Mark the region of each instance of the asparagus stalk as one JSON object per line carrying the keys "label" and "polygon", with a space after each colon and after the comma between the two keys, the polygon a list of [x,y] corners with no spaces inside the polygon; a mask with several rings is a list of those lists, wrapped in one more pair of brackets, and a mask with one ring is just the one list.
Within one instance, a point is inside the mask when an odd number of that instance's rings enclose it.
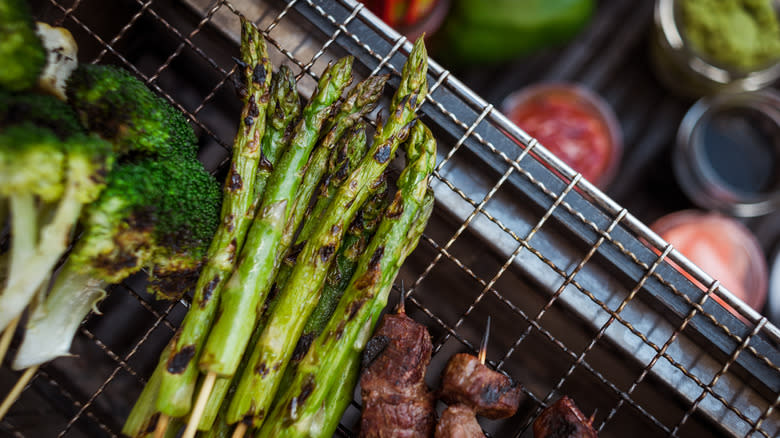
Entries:
{"label": "asparagus stalk", "polygon": [[150,436],[154,430],[158,422],[159,414],[155,402],[158,396],[160,383],[164,369],[163,365],[168,359],[173,341],[172,339],[162,351],[158,364],[143,389],[124,424],[121,433],[126,436],[133,438],[140,438]]}
{"label": "asparagus stalk", "polygon": [[261,141],[264,136],[266,124],[266,111],[270,100],[272,67],[268,55],[264,38],[251,22],[242,17],[241,69],[246,90],[239,128],[235,138],[231,166],[225,181],[220,224],[210,246],[206,263],[199,277],[192,305],[186,316],[178,333],[161,377],[157,407],[163,414],[175,417],[186,415],[191,410],[192,398],[198,374],[197,358],[214,317],[222,287],[233,269],[235,257],[243,241],[254,214],[251,208],[255,193],[256,176],[261,155]]}
{"label": "asparagus stalk", "polygon": [[249,363],[242,377],[228,410],[227,422],[231,424],[241,421],[256,427],[260,425],[269,408],[295,344],[308,317],[317,303],[325,277],[347,227],[360,207],[382,180],[382,175],[399,144],[408,137],[410,125],[427,89],[427,57],[422,39],[416,43],[404,68],[400,86],[393,99],[392,112],[385,126],[375,134],[374,143],[358,167],[340,187],[300,254],[296,265],[284,289],[280,293],[279,301],[249,359]]}
{"label": "asparagus stalk", "polygon": [[[329,173],[323,183],[338,179],[339,173],[343,173],[344,166],[349,166],[348,158],[356,153],[362,154],[366,150],[365,126],[358,126],[349,135],[342,137],[337,147],[331,152],[330,144],[336,138],[329,136],[330,140],[322,143],[311,157],[305,174],[297,195],[292,216],[285,230],[285,234],[282,240],[284,247],[289,246],[295,234],[295,225],[299,224],[307,210],[308,202],[327,168]],[[235,385],[231,377],[221,377],[216,380],[197,430],[210,430],[220,410],[221,405],[228,394],[235,391]],[[286,261],[292,259],[290,253],[295,252],[295,248],[290,248],[277,275],[274,288],[282,289],[293,267]],[[258,340],[267,319],[267,315],[272,309],[266,304],[267,309],[262,312],[257,326],[248,345],[254,345]],[[241,375],[246,363],[241,361],[236,374]],[[326,165],[328,151],[331,156],[330,163]],[[376,90],[375,94],[377,99],[381,90]],[[270,302],[270,297],[265,302]]]}
{"label": "asparagus stalk", "polygon": [[354,273],[359,258],[363,253],[367,244],[377,227],[387,203],[387,184],[385,181],[379,190],[366,202],[349,228],[336,257],[327,275],[319,301],[306,322],[302,334],[297,343],[290,361],[284,374],[277,396],[290,385],[297,369],[297,365],[306,353],[312,342],[322,331],[330,318]]}
{"label": "asparagus stalk", "polygon": [[[334,144],[346,131],[352,127],[364,116],[374,109],[389,77],[388,75],[381,75],[367,78],[355,87],[343,104],[341,109],[326,125],[326,134],[322,141],[325,144]],[[330,203],[340,185],[365,154],[365,147],[360,149],[350,148],[344,149],[344,155],[338,153],[333,155],[329,163],[329,176],[322,185],[316,202],[308,216],[313,219],[305,222],[296,244],[299,245],[311,236],[318,219]]]}
{"label": "asparagus stalk", "polygon": [[300,115],[301,107],[294,74],[286,65],[282,65],[277,73],[274,73],[271,91],[271,100],[268,105],[267,113],[266,130],[262,140],[261,156],[255,180],[255,207],[260,203],[265,187],[274,167],[285,148],[292,127],[294,127],[293,121]]}
{"label": "asparagus stalk", "polygon": [[322,333],[314,342],[300,363],[292,384],[278,401],[258,436],[265,437],[320,435],[319,426],[326,423],[322,417],[332,414],[318,412],[329,408],[322,403],[341,377],[350,355],[359,354],[368,338],[375,320],[385,305],[393,282],[404,260],[415,247],[432,211],[433,203],[428,187],[429,176],[435,164],[435,141],[427,128],[419,121],[415,126],[407,150],[407,165],[398,182],[398,190],[375,234],[359,261],[358,267],[335,311]]}
{"label": "asparagus stalk", "polygon": [[345,57],[327,69],[320,79],[318,90],[304,110],[288,147],[268,182],[264,195],[241,252],[237,268],[223,289],[217,318],[210,332],[199,361],[200,370],[222,376],[230,376],[234,374],[258,317],[259,304],[263,301],[273,282],[278,266],[277,254],[283,254],[286,248],[279,247],[285,227],[292,212],[293,200],[302,180],[303,170],[330,107],[339,97],[351,78],[352,57]]}

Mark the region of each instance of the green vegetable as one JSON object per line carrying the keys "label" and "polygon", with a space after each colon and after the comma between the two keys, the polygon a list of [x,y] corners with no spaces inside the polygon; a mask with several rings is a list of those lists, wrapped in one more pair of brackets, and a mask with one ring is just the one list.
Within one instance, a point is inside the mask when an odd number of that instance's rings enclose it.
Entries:
{"label": "green vegetable", "polygon": [[150,436],[150,432],[154,430],[158,421],[159,415],[155,402],[158,396],[160,384],[164,370],[164,364],[168,361],[170,349],[173,340],[162,350],[158,365],[148,380],[126,420],[123,426],[121,433],[126,436],[133,438],[140,438]]}
{"label": "green vegetable", "polygon": [[260,202],[268,180],[279,158],[284,151],[289,139],[289,129],[294,125],[294,121],[299,115],[301,110],[300,99],[297,90],[294,73],[286,66],[282,65],[277,73],[273,74],[271,93],[271,100],[268,105],[267,112],[266,131],[262,139],[261,152],[262,153],[255,180],[255,201],[253,211]]}
{"label": "green vegetable", "polygon": [[427,90],[427,55],[421,38],[415,45],[403,70],[401,82],[392,102],[392,109],[386,125],[378,129],[371,147],[357,168],[341,186],[321,218],[298,258],[296,265],[279,297],[279,301],[249,359],[249,363],[229,407],[227,421],[230,425],[241,420],[259,427],[269,408],[295,344],[301,333],[306,320],[317,303],[325,277],[347,227],[360,207],[381,182],[383,173],[398,146],[408,135],[411,121]]}
{"label": "green vegetable", "polygon": [[81,121],[88,130],[98,134],[115,145],[116,152],[120,155],[145,156],[181,159],[194,159],[197,151],[197,140],[189,124],[183,115],[150,90],[140,81],[125,70],[111,66],[80,64],[68,80],[66,92],[68,101],[77,113]]}
{"label": "green vegetable", "polygon": [[0,59],[2,59],[2,68],[0,68],[0,88],[16,91],[28,89],[33,87],[46,62],[46,53],[39,38],[36,34],[33,20],[26,0],[4,0],[0,5]]}
{"label": "green vegetable", "polygon": [[[53,97],[30,95],[0,95],[0,126],[10,124],[0,132],[0,196],[11,205],[12,242],[10,268],[7,281],[0,297],[0,330],[20,315],[67,248],[74,228],[83,206],[95,201],[105,186],[105,176],[114,164],[111,144],[96,137],[84,135],[68,106]],[[17,120],[28,120],[20,124],[12,124]]]}
{"label": "green vegetable", "polygon": [[388,202],[387,197],[388,184],[384,181],[381,186],[357,214],[344,237],[343,242],[327,275],[319,301],[306,322],[302,334],[297,343],[280,385],[280,391],[286,389],[294,377],[298,364],[308,350],[313,340],[320,334],[331,317],[340,299],[354,274],[358,261],[381,219]]}
{"label": "green vegetable", "polygon": [[780,26],[776,10],[776,3],[771,0],[685,0],[679,2],[683,24],[682,28],[685,36],[696,50],[700,51],[704,56],[724,65],[747,71],[769,65],[780,58]]}
{"label": "green vegetable", "polygon": [[173,277],[182,291],[192,286],[217,225],[221,192],[214,178],[195,160],[145,160],[120,164],[109,174],[107,186],[95,202],[86,207],[82,222],[84,231],[57,277],[47,298],[35,307],[28,321],[24,339],[13,364],[15,370],[39,364],[67,353],[72,339],[82,319],[105,295],[105,285],[119,281],[144,267],[151,268],[165,260],[167,264],[155,274]]}
{"label": "green vegetable", "polygon": [[229,376],[234,374],[259,315],[259,304],[263,301],[273,283],[280,257],[276,254],[284,254],[286,248],[279,247],[285,228],[292,213],[295,195],[301,183],[304,167],[318,137],[320,129],[327,115],[327,110],[339,97],[351,78],[352,57],[345,57],[330,67],[321,77],[317,92],[303,111],[302,119],[297,125],[289,146],[271,177],[239,258],[238,266],[226,285],[221,297],[218,316],[210,332],[198,364],[202,371],[215,373],[220,376]]}
{"label": "green vegetable", "polygon": [[242,19],[241,68],[246,89],[242,114],[234,142],[231,166],[225,181],[220,222],[209,248],[205,266],[199,276],[191,306],[176,336],[169,359],[162,374],[157,405],[159,411],[172,417],[185,416],[191,410],[192,398],[198,375],[197,359],[215,315],[221,290],[234,268],[236,255],[244,241],[248,227],[254,216],[255,185],[261,153],[261,142],[264,136],[266,123],[266,109],[271,98],[271,66],[264,39],[251,22]]}
{"label": "green vegetable", "polygon": [[323,404],[330,391],[336,387],[350,361],[349,357],[359,355],[369,337],[372,327],[385,305],[393,282],[404,260],[415,247],[432,211],[433,199],[428,187],[428,180],[435,164],[436,143],[430,132],[423,124],[418,122],[407,145],[407,165],[398,182],[398,190],[393,201],[386,211],[377,231],[359,261],[358,266],[332,317],[299,364],[293,382],[276,404],[260,432],[259,437],[286,437],[321,436],[321,426],[332,421],[324,421],[329,416],[339,414],[330,412],[330,406]]}
{"label": "green vegetable", "polygon": [[432,50],[437,56],[450,63],[461,64],[491,63],[505,61],[544,47],[565,43],[575,36],[588,22],[595,7],[594,0],[454,0],[449,14],[442,28],[435,35]]}

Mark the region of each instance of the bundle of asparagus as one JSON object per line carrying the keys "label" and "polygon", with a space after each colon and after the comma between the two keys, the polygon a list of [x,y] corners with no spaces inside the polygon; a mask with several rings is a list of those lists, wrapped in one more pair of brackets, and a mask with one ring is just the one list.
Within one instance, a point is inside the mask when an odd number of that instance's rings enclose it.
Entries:
{"label": "bundle of asparagus", "polygon": [[[207,431],[208,436],[243,436],[247,429],[256,429],[263,435],[329,436],[350,400],[358,372],[359,353],[387,299],[392,283],[407,255],[414,249],[433,207],[427,183],[435,161],[435,140],[415,115],[427,91],[427,55],[421,38],[415,45],[404,68],[386,123],[380,122],[369,145],[362,119],[376,106],[388,76],[372,76],[353,87],[340,103],[340,97],[351,81],[351,56],[339,60],[325,70],[310,101],[301,111],[292,73],[283,66],[273,77],[263,38],[251,23],[242,20],[241,70],[245,78],[244,107],[234,147],[233,160],[225,185],[222,222],[209,252],[209,259],[199,279],[193,303],[181,327],[162,354],[157,367],[126,422],[123,433],[132,437],[173,434],[186,422],[184,437],[193,437],[197,430]],[[400,177],[392,203],[388,206],[385,170],[401,144],[406,149],[407,165]],[[302,397],[300,393],[314,389],[313,397]]]}

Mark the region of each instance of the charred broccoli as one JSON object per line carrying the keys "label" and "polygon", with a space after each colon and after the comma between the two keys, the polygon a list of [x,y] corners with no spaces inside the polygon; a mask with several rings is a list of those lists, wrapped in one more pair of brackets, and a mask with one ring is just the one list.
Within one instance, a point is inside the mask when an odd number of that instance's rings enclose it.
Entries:
{"label": "charred broccoli", "polygon": [[82,64],[73,73],[68,80],[66,94],[70,103],[87,129],[114,143],[118,155],[138,155],[152,157],[191,159],[195,157],[197,140],[189,124],[183,115],[150,90],[139,80],[123,69],[109,66]]}
{"label": "charred broccoli", "polygon": [[0,59],[2,59],[2,68],[0,68],[0,88],[15,91],[25,90],[34,86],[46,62],[46,53],[39,38],[35,32],[35,28],[29,8],[25,0],[5,0],[0,3]]}
{"label": "charred broccoli", "polygon": [[19,369],[39,364],[67,353],[74,334],[82,319],[105,295],[104,288],[145,267],[154,272],[156,284],[169,285],[176,281],[181,291],[194,282],[218,222],[221,194],[216,180],[195,160],[146,160],[122,162],[111,172],[107,186],[98,199],[85,209],[84,232],[56,279],[47,298],[32,311],[24,339],[12,366]]}

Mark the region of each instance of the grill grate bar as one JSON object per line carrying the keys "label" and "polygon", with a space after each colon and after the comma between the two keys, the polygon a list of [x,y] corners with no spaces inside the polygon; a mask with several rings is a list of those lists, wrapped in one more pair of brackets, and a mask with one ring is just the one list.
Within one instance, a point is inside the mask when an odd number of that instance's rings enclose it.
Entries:
{"label": "grill grate bar", "polygon": [[[500,277],[509,267],[521,252],[528,244],[530,240],[539,230],[550,217],[555,209],[557,208],[565,197],[576,185],[581,178],[577,175],[560,194],[556,200],[529,232],[520,244],[483,288],[464,314],[461,315],[454,326],[454,329],[457,330],[474,309],[488,291],[493,290],[493,287]],[[445,337],[434,349],[434,353],[438,351],[448,338],[447,334]]]}
{"label": "grill grate bar", "polygon": [[[675,330],[662,347],[644,369],[640,375],[632,384],[625,393],[630,396],[633,392],[644,379],[660,358],[665,356],[666,352],[669,347],[685,329],[698,311],[696,307],[694,307],[679,326]],[[598,428],[599,433],[619,410],[623,403],[623,399],[621,399],[602,422]],[[703,305],[704,303],[719,286],[719,282],[715,280],[707,291],[698,302],[699,306]]]}
{"label": "grill grate bar", "polygon": [[[736,360],[740,353],[746,349],[751,337],[756,335],[768,320],[762,318],[753,330],[738,347],[729,358],[728,360],[702,391],[700,395],[693,403],[686,412],[678,424],[674,428],[671,433],[673,435],[684,425],[708,393],[714,394],[712,388]],[[741,418],[756,428],[758,424],[753,424],[749,419],[739,412],[736,412]],[[760,428],[758,431],[767,438],[770,438],[768,434]]]}
{"label": "grill grate bar", "polygon": [[[593,337],[587,347],[578,355],[576,360],[559,380],[551,391],[544,397],[544,403],[548,403],[552,398],[560,389],[564,383],[574,371],[583,361],[588,352],[595,346],[615,319],[615,315],[619,314],[625,307],[638,293],[647,280],[667,256],[672,249],[672,245],[668,245],[664,251],[653,264],[618,307],[614,313],[601,328],[595,337]],[[530,424],[530,420],[521,428],[521,432],[525,430]],[[533,417],[535,417],[542,411],[538,407]],[[668,429],[663,425],[663,430],[668,433]]]}
{"label": "grill grate bar", "polygon": [[[117,44],[122,38],[126,33],[136,22],[150,6],[154,0],[147,0],[144,4],[143,2],[141,9],[137,12],[133,16],[120,30],[117,34],[108,44],[109,46],[113,46]],[[108,52],[108,49],[104,47],[97,56],[93,59],[92,63],[99,63]]]}
{"label": "grill grate bar", "polygon": [[[594,245],[593,245],[571,273],[565,276],[565,280],[538,313],[534,319],[537,324],[544,315],[550,309],[561,294],[563,293],[567,286],[573,282],[576,275],[585,265],[596,252],[598,248],[602,245],[605,240],[604,235],[601,235]],[[532,326],[529,326],[521,335],[498,363],[498,368],[501,369],[506,362],[529,334]],[[619,224],[626,214],[626,210],[621,210],[604,232],[608,234]]]}

